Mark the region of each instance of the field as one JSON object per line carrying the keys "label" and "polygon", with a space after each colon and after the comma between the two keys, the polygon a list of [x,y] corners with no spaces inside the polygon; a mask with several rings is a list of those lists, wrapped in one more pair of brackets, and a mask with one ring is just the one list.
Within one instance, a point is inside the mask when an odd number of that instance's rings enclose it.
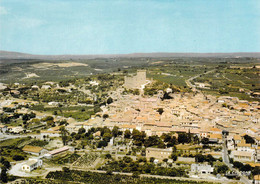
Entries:
{"label": "field", "polygon": [[85,154],[81,157],[74,163],[73,164],[74,167],[84,168],[88,168],[91,167],[96,160],[99,156],[99,154],[95,153],[87,153]]}
{"label": "field", "polygon": [[[253,58],[115,58],[100,59],[72,60],[51,61],[41,60],[28,60],[24,61],[16,60],[7,61],[2,63],[0,69],[0,82],[10,84],[15,82],[41,85],[47,81],[54,81],[58,82],[62,85],[66,85],[70,81],[87,89],[84,85],[90,79],[98,78],[99,75],[105,75],[98,80],[104,82],[108,79],[104,78],[108,73],[115,77],[109,80],[116,80],[121,82],[117,84],[122,84],[123,76],[131,73],[135,73],[137,69],[146,69],[148,78],[171,84],[183,90],[181,91],[188,91],[187,80],[192,77],[199,76],[190,83],[194,84],[196,82],[204,83],[210,85],[209,89],[201,89],[204,93],[218,95],[227,95],[234,96],[251,101],[258,100],[251,97],[251,93],[260,91],[260,83],[259,76],[260,72],[259,65],[259,59]],[[40,94],[39,98],[43,99],[45,102],[56,101],[62,101],[67,100],[74,101],[75,96],[85,101],[86,97],[80,90],[70,95],[66,94],[49,93],[47,98],[44,94]],[[110,89],[106,87],[117,88],[109,83],[104,86],[103,83],[100,87],[93,91],[97,94],[100,90]],[[71,113],[65,117],[74,117],[80,115]],[[216,72],[205,74],[207,72],[213,70]],[[79,119],[86,119],[84,116]],[[38,98],[34,97],[36,101]],[[103,85],[105,88],[101,88]]]}
{"label": "field", "polygon": [[211,182],[205,182],[185,181],[174,180],[168,179],[148,178],[143,177],[141,178],[129,176],[117,175],[112,175],[97,173],[88,172],[86,171],[68,170],[67,172],[62,171],[50,172],[47,176],[46,178],[53,179],[55,179],[55,181],[74,181],[87,183],[92,184],[97,184],[95,183],[104,184],[108,184],[106,183],[115,184],[161,184],[159,183],[164,184],[168,183],[175,184],[199,184],[201,183],[208,184]]}
{"label": "field", "polygon": [[93,107],[85,106],[78,106],[60,107],[44,107],[44,105],[38,105],[31,107],[32,110],[36,110],[42,112],[42,111],[51,113],[52,114],[61,115],[67,118],[71,117],[79,121],[84,121],[90,118],[91,115],[94,114],[94,110]]}

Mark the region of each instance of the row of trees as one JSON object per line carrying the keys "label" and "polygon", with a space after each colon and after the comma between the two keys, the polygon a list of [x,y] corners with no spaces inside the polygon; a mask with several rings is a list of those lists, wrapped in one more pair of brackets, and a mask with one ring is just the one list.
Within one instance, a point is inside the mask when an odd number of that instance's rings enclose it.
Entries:
{"label": "row of trees", "polygon": [[[147,136],[145,132],[134,129],[132,132],[128,129],[123,132],[116,126],[114,126],[112,130],[106,127],[92,128],[87,131],[83,128],[83,127],[79,129],[77,133],[73,133],[69,135],[66,131],[65,127],[61,129],[62,133],[62,139],[64,140],[64,144],[66,144],[66,140],[70,140],[71,138],[74,140],[92,140],[94,139],[93,134],[99,131],[100,131],[100,135],[101,139],[98,143],[98,147],[105,147],[112,137],[122,136],[126,139],[132,139],[134,145],[139,146],[151,147],[164,148],[172,147],[178,144],[182,144],[189,143],[193,142],[198,144],[201,142],[197,136],[193,136],[190,132],[186,133],[178,133],[178,137],[174,136],[174,134],[172,133],[163,133],[162,136],[155,135],[151,136]],[[203,144],[207,142],[202,140]]]}
{"label": "row of trees", "polygon": [[153,157],[149,162],[145,159],[147,158],[140,158],[136,161],[133,161],[133,159],[127,156],[124,156],[122,160],[116,161],[109,161],[105,166],[98,168],[101,170],[123,172],[129,172],[143,174],[161,175],[168,176],[177,176],[181,177],[186,176],[186,172],[184,168],[180,167],[178,168],[166,167],[162,167],[158,166],[152,161],[154,161]]}

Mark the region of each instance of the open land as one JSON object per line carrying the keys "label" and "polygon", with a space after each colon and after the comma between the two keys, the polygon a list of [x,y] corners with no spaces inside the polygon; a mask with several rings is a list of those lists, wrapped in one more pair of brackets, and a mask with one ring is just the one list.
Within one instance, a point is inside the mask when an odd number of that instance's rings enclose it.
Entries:
{"label": "open land", "polygon": [[54,183],[78,183],[82,182],[97,183],[164,183],[251,183],[260,173],[260,128],[259,124],[260,80],[259,58],[252,57],[141,57],[118,57],[52,60],[48,59],[21,59],[3,58],[0,64],[0,131],[1,167],[5,169],[8,174],[8,179],[23,183],[48,183],[48,179],[52,179]]}

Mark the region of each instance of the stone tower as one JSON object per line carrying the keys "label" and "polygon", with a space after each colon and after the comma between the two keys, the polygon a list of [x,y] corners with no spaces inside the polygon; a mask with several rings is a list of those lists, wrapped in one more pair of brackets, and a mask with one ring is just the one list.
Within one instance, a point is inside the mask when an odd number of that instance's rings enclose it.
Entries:
{"label": "stone tower", "polygon": [[134,89],[141,88],[141,84],[142,85],[146,83],[146,70],[137,70],[137,74],[133,76],[127,77],[129,76],[125,76],[125,80],[124,87],[130,89]]}

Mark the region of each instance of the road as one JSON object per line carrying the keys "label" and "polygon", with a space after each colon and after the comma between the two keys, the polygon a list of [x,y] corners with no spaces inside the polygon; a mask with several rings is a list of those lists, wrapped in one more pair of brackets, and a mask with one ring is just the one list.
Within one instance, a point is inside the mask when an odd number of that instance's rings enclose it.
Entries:
{"label": "road", "polygon": [[16,135],[6,134],[2,134],[2,138],[1,136],[0,141],[11,139],[19,138],[23,138],[31,136],[33,138],[35,138],[40,139],[41,135],[39,134],[34,134],[20,135]]}
{"label": "road", "polygon": [[252,183],[249,179],[242,175],[239,171],[232,167],[232,166],[229,161],[228,151],[226,143],[226,138],[227,137],[223,136],[223,151],[222,158],[224,163],[228,166],[230,170],[235,172],[238,173],[239,177],[240,177],[240,181],[246,184],[252,184]]}
{"label": "road", "polygon": [[185,81],[188,87],[192,88],[193,91],[196,91],[197,90],[195,85],[192,84],[191,81],[199,77],[201,76],[199,75],[203,75],[211,73],[215,71],[217,69],[212,69],[214,70],[211,70],[205,73],[201,74],[199,74],[190,78],[186,80]]}

